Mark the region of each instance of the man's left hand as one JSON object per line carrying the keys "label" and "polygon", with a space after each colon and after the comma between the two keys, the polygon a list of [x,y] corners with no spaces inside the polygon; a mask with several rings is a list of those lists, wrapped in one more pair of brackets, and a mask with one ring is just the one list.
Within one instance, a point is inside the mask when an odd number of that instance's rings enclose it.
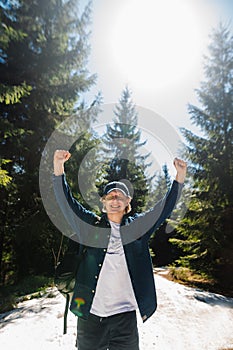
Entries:
{"label": "man's left hand", "polygon": [[174,165],[177,171],[176,177],[176,181],[178,181],[180,183],[184,183],[185,178],[187,170],[187,163],[185,161],[178,158],[175,158],[174,161]]}

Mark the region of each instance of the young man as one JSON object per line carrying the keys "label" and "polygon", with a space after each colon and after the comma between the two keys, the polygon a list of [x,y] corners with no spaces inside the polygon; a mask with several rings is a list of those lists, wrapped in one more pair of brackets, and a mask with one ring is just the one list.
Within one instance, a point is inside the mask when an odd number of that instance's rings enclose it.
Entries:
{"label": "young man", "polygon": [[85,209],[72,195],[67,184],[64,171],[64,164],[72,155],[66,150],[56,150],[54,156],[54,189],[56,198],[62,212],[73,232],[72,239],[76,240],[87,247],[77,273],[76,283],[70,309],[78,318],[78,325],[77,344],[79,350],[139,350],[139,344],[136,313],[137,307],[144,323],[153,314],[157,307],[152,263],[149,252],[148,242],[151,235],[170,215],[180,195],[186,173],[186,163],[182,160],[175,158],[174,163],[177,173],[172,185],[166,196],[147,212],[130,216],[130,206],[131,198],[128,188],[124,183],[115,181],[106,185],[101,200],[103,204],[103,213],[100,218],[92,212]]}

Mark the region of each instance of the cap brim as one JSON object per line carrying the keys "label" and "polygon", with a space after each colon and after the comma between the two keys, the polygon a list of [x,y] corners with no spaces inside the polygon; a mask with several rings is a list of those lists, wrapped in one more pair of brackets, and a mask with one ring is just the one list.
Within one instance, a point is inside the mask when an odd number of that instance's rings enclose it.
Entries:
{"label": "cap brim", "polygon": [[113,191],[119,191],[123,193],[127,198],[128,196],[127,195],[122,189],[118,188],[114,188],[110,189],[107,193],[108,194]]}

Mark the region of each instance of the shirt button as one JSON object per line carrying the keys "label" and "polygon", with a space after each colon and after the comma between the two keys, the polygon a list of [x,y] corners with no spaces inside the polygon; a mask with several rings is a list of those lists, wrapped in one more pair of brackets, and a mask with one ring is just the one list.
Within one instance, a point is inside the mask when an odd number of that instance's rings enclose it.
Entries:
{"label": "shirt button", "polygon": [[95,293],[95,290],[92,290],[92,293]]}
{"label": "shirt button", "polygon": [[96,279],[99,277],[96,275],[95,278]]}
{"label": "shirt button", "polygon": [[101,265],[103,264],[99,264],[99,267],[103,266]]}
{"label": "shirt button", "polygon": [[104,252],[106,252],[106,249],[103,249]]}

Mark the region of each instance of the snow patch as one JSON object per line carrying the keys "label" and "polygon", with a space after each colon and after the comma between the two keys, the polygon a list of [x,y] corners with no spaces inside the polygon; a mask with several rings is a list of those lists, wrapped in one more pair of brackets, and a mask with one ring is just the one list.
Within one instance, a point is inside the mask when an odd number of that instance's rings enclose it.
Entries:
{"label": "snow patch", "polygon": [[[140,350],[151,350],[155,349],[168,350],[217,350],[233,348],[233,298],[227,298],[221,295],[212,293],[205,292],[169,281],[159,275],[155,275],[155,281],[157,289],[158,303],[158,309],[150,319],[143,323],[138,312],[138,325],[140,337]],[[76,331],[77,319],[70,311],[68,315],[68,325],[67,334],[63,336],[63,313],[65,305],[65,298],[53,289],[54,298],[48,298],[44,296],[39,299],[34,299],[27,301],[20,302],[15,310],[0,315],[0,342],[1,350],[11,350],[15,349],[34,350],[53,350],[57,349],[70,350],[75,350]]]}

